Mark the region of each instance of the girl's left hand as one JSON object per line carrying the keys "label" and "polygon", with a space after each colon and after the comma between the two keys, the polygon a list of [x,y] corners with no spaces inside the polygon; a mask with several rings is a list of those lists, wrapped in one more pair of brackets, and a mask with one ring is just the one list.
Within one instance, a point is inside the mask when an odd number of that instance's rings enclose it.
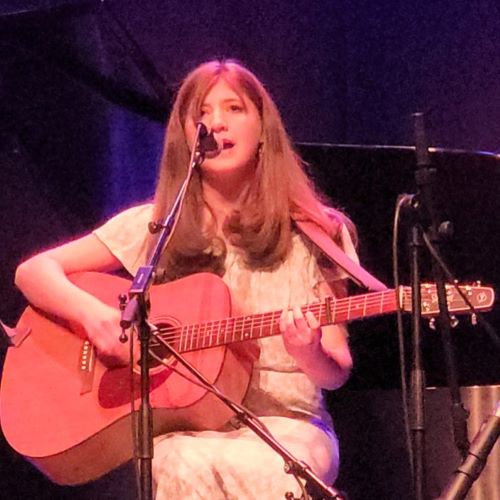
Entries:
{"label": "girl's left hand", "polygon": [[321,337],[319,321],[311,311],[307,311],[304,316],[299,306],[292,309],[282,311],[279,323],[280,330],[283,336],[285,347],[289,353],[293,356],[301,352],[304,353],[304,348],[309,348],[315,351],[319,346]]}

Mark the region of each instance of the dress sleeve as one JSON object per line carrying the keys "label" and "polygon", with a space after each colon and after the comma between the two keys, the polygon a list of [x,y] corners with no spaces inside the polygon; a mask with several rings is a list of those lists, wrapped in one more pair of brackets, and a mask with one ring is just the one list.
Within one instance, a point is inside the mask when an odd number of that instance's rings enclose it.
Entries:
{"label": "dress sleeve", "polygon": [[94,230],[93,233],[111,252],[122,264],[125,269],[133,276],[140,266],[145,263],[147,255],[147,249],[148,223],[151,221],[153,204],[143,204],[126,209],[110,219],[101,226]]}

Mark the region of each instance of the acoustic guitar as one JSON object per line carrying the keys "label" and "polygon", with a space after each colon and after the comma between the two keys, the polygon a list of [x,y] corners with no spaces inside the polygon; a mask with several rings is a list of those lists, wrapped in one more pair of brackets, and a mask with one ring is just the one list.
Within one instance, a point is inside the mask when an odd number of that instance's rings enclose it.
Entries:
{"label": "acoustic guitar", "polygon": [[[20,318],[16,330],[26,332],[25,337],[7,352],[0,393],[0,416],[3,433],[12,447],[29,460],[53,481],[60,484],[78,484],[94,480],[130,459],[133,454],[131,399],[137,401],[139,397],[139,372],[129,367],[109,369],[96,358],[93,347],[78,330],[54,317],[49,316],[29,306]],[[237,317],[231,317],[231,297],[228,289],[221,279],[210,273],[199,273],[168,284],[152,286],[150,321],[158,328],[156,334],[171,344],[229,397],[241,401],[245,395],[251,374],[252,358],[247,356],[244,341],[256,340],[279,334],[278,322],[281,311]],[[151,369],[151,399],[155,435],[181,429],[217,429],[231,418],[231,412],[210,393],[186,379],[187,372],[173,360],[166,358],[167,367],[161,364]],[[311,310],[322,324],[340,323],[395,312],[399,303],[403,311],[411,311],[411,292],[403,286],[400,290],[388,290],[349,297],[336,300],[330,297],[321,302],[304,306],[303,311]],[[77,273],[69,277],[75,284],[110,305],[117,306],[117,296],[129,290],[130,282],[125,279],[101,273]],[[477,310],[486,310],[492,307],[494,296],[492,288],[477,286],[460,286]],[[438,309],[435,286],[422,285],[422,316],[435,316]],[[454,313],[468,313],[468,307],[458,292],[449,285],[447,290],[449,309]],[[153,336],[150,348],[163,358],[161,343]]]}

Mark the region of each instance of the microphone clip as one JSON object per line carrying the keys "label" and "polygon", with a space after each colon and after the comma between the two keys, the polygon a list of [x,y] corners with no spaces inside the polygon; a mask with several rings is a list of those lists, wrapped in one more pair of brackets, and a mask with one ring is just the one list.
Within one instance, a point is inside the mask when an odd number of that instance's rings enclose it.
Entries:
{"label": "microphone clip", "polygon": [[196,152],[203,157],[208,153],[213,152],[217,152],[219,149],[219,145],[215,139],[212,131],[209,132],[206,126],[201,122],[197,122],[198,134],[198,140],[196,146]]}

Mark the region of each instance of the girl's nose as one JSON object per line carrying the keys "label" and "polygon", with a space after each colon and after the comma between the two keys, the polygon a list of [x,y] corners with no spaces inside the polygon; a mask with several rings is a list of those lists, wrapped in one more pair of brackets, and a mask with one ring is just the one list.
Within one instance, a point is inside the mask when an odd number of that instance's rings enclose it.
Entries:
{"label": "girl's nose", "polygon": [[220,132],[224,130],[227,130],[227,122],[224,115],[223,111],[219,109],[214,109],[214,110],[211,117],[210,129],[214,132]]}

